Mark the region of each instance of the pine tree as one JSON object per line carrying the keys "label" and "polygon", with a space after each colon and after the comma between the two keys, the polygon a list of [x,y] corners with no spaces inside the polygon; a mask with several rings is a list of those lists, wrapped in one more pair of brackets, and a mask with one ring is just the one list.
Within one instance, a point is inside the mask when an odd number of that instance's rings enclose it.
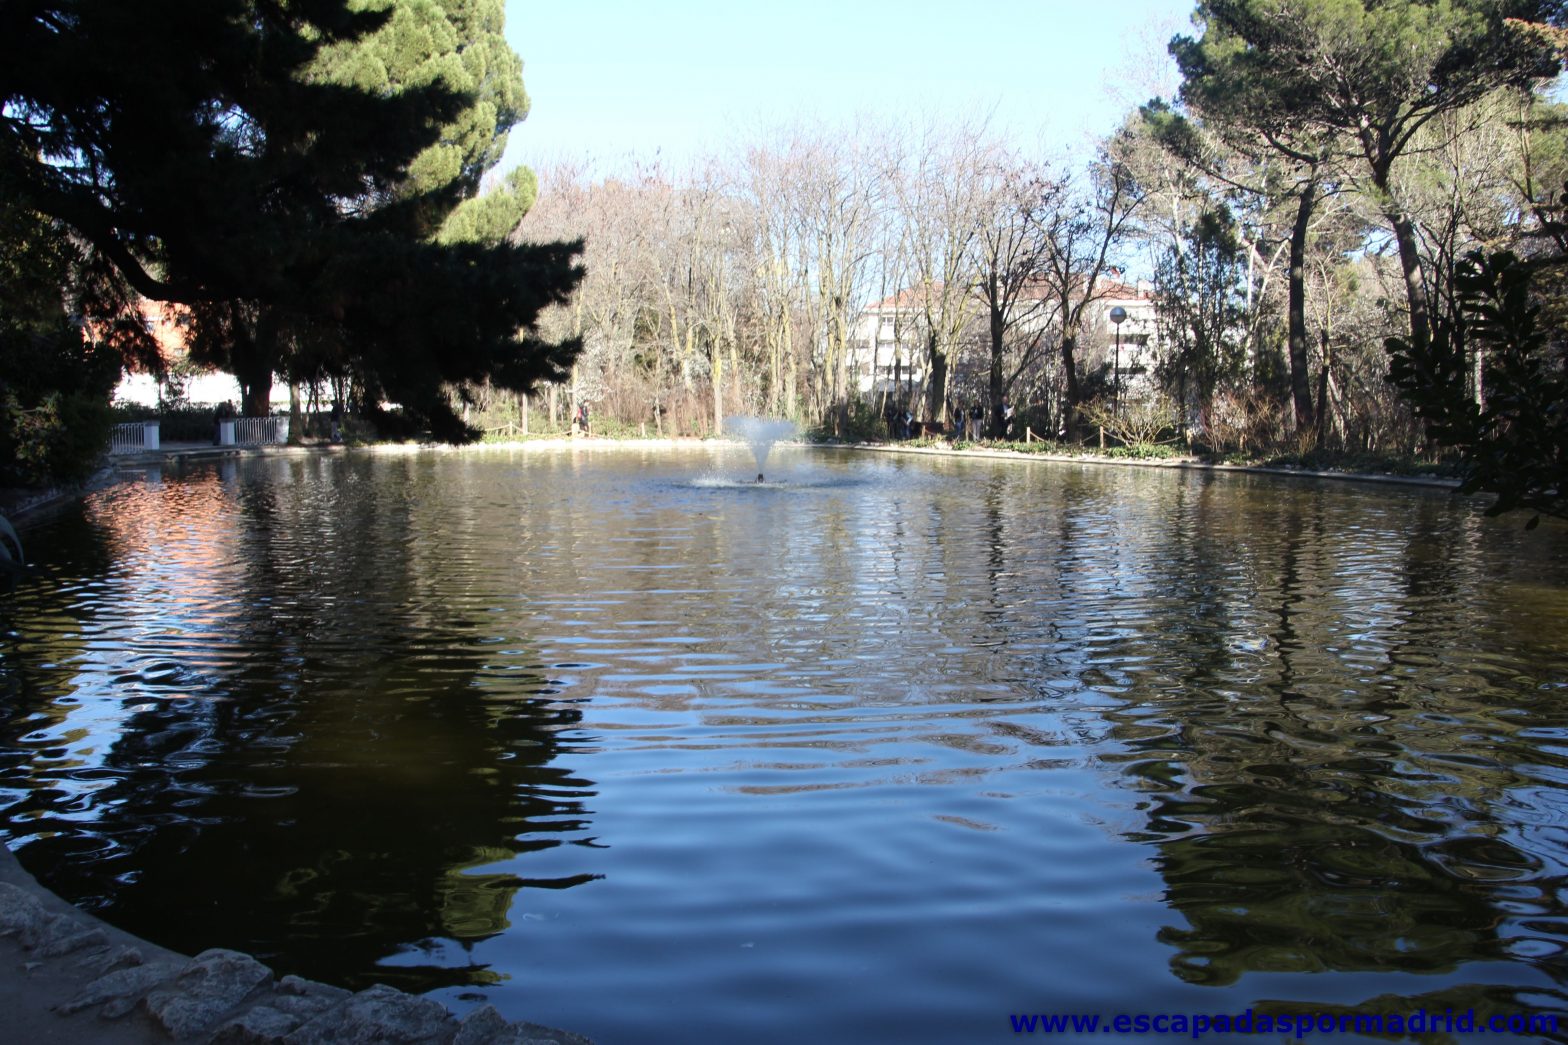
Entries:
{"label": "pine tree", "polygon": [[1548,42],[1517,27],[1516,21],[1545,22],[1561,8],[1560,0],[1203,0],[1194,17],[1204,31],[1200,39],[1179,38],[1171,44],[1185,78],[1182,96],[1198,108],[1254,130],[1285,154],[1307,165],[1334,158],[1372,196],[1395,239],[1404,276],[1412,343],[1424,346],[1430,336],[1429,310],[1412,219],[1393,191],[1393,169],[1421,128],[1441,114],[1456,111],[1499,89],[1526,87],[1557,72],[1559,64]]}
{"label": "pine tree", "polygon": [[[476,197],[482,175],[504,145],[504,131],[527,109],[515,55],[498,55],[499,9],[494,3],[408,4],[420,18],[409,19],[400,9],[333,0],[150,0],[134,5],[55,0],[0,10],[0,184],[26,206],[65,224],[141,294],[192,308],[191,343],[197,357],[221,362],[241,380],[250,411],[264,410],[273,373],[331,362],[358,375],[368,398],[395,400],[442,439],[468,436],[442,394],[447,383],[488,379],[513,390],[563,372],[577,346],[545,345],[527,335],[541,308],[566,296],[578,278],[572,245],[516,246],[500,240],[460,240],[441,231]],[[371,83],[376,45],[425,59],[398,67],[402,82]],[[333,69],[364,46],[370,57]]]}

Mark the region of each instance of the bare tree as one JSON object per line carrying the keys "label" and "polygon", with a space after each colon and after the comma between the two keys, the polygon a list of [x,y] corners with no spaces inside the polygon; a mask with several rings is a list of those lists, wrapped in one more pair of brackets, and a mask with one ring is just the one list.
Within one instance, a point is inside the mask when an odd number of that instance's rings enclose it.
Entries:
{"label": "bare tree", "polygon": [[983,122],[964,123],[951,128],[932,122],[920,129],[911,161],[895,178],[896,218],[902,233],[902,247],[912,284],[898,302],[897,317],[914,311],[925,340],[926,418],[945,423],[950,420],[945,416],[949,368],[963,334],[978,312],[976,244],[988,222],[987,205],[991,172],[999,162],[1000,147],[990,140]]}
{"label": "bare tree", "polygon": [[983,312],[988,350],[987,382],[990,419],[989,430],[998,437],[1004,429],[1004,405],[1017,378],[1046,348],[1046,333],[1060,303],[1044,292],[1055,245],[1049,236],[1053,213],[1062,208],[1064,185],[1012,156],[997,153],[988,167],[983,224],[972,245],[976,275],[975,293]]}
{"label": "bare tree", "polygon": [[[631,370],[637,326],[647,298],[646,271],[641,263],[647,226],[642,195],[636,184],[614,178],[592,181],[585,160],[557,162],[540,170],[540,199],[516,232],[521,239],[546,241],[563,237],[584,238],[587,274],[570,303],[552,310],[544,321],[554,336],[582,336],[585,348],[571,374],[572,402],[597,403],[614,396]],[[556,388],[549,388],[554,422]]]}
{"label": "bare tree", "polygon": [[815,414],[839,432],[844,417],[840,408],[847,402],[848,354],[851,326],[866,304],[879,222],[884,219],[889,169],[885,136],[862,124],[837,135],[822,129],[792,139],[792,165],[798,177],[793,195],[797,239],[810,293],[807,310],[819,340],[813,345]]}
{"label": "bare tree", "polygon": [[739,176],[740,192],[751,210],[748,264],[753,317],[765,367],[761,380],[765,412],[797,417],[800,409],[797,329],[805,295],[802,270],[794,263],[799,254],[797,230],[789,194],[793,178],[788,157],[781,149],[757,147],[746,149]]}
{"label": "bare tree", "polygon": [[1070,414],[1082,401],[1077,358],[1078,341],[1095,303],[1108,291],[1102,281],[1117,250],[1131,229],[1132,220],[1147,194],[1111,145],[1106,147],[1085,176],[1059,176],[1051,180],[1062,187],[1052,206],[1038,210],[1036,221],[1051,247],[1044,259],[1041,276],[1045,292],[1053,299],[1060,330],[1060,350],[1066,406]]}
{"label": "bare tree", "polygon": [[[1526,105],[1516,93],[1499,91],[1464,109],[1441,112],[1418,131],[1409,154],[1395,167],[1390,189],[1406,206],[1417,242],[1423,272],[1427,274],[1427,297],[1434,322],[1451,327],[1460,320],[1456,273],[1465,253],[1474,249],[1500,250],[1512,243],[1519,213],[1531,203],[1520,191],[1529,181],[1528,141],[1518,130],[1525,122]],[[1469,390],[1478,406],[1485,406],[1484,359],[1480,343],[1472,341]]]}

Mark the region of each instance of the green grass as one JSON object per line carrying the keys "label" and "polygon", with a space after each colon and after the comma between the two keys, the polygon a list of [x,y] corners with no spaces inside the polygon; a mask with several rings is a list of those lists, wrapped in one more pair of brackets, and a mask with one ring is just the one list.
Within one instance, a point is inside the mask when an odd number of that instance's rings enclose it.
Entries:
{"label": "green grass", "polygon": [[1165,444],[1137,444],[1127,446],[1111,447],[1101,451],[1096,450],[1091,452],[1113,459],[1151,460],[1167,460],[1181,458],[1188,456],[1181,448]]}
{"label": "green grass", "polygon": [[1296,468],[1318,471],[1441,477],[1455,477],[1459,475],[1458,461],[1453,458],[1436,458],[1406,454],[1394,454],[1356,451],[1314,450],[1303,454],[1284,454],[1249,458],[1238,463],[1261,465],[1269,467]]}

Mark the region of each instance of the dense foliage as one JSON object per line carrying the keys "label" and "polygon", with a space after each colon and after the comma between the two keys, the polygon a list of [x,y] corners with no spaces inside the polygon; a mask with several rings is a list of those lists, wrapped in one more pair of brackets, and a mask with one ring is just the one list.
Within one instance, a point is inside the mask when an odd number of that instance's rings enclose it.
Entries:
{"label": "dense foliage", "polygon": [[[1560,329],[1554,341],[1543,327],[1534,284],[1535,269],[1507,250],[1490,255],[1475,250],[1459,263],[1455,284],[1461,305],[1453,322],[1440,322],[1426,345],[1402,338],[1390,338],[1391,378],[1409,396],[1434,438],[1463,452],[1464,491],[1497,494],[1492,513],[1521,509],[1568,518],[1568,372]],[[1479,402],[1466,393],[1467,379],[1478,356],[1485,390]]]}
{"label": "dense foliage", "polygon": [[[1393,377],[1438,445],[1461,448],[1471,463],[1467,488],[1498,494],[1498,511],[1529,503],[1542,508],[1541,491],[1560,489],[1562,458],[1554,449],[1553,419],[1529,398],[1550,388],[1551,367],[1544,359],[1548,332],[1535,327],[1527,280],[1512,255],[1480,253],[1525,236],[1542,223],[1538,168],[1561,158],[1560,146],[1539,141],[1561,138],[1560,118],[1543,116],[1528,91],[1561,69],[1551,20],[1563,17],[1562,4],[1549,0],[1204,0],[1194,16],[1202,35],[1176,38],[1170,46],[1184,76],[1180,100],[1201,128],[1174,130],[1165,112],[1150,122],[1191,160],[1194,140],[1208,132],[1245,163],[1265,156],[1284,171],[1251,178],[1253,195],[1276,196],[1287,214],[1295,203],[1289,246],[1288,360],[1297,426],[1306,429],[1314,423],[1306,326],[1307,268],[1315,215],[1325,192],[1351,195],[1365,231],[1336,245],[1344,258],[1386,236],[1392,243],[1404,308],[1393,340]],[[1466,328],[1476,349],[1486,344],[1495,350],[1483,363],[1466,356]],[[1497,157],[1464,152],[1502,143],[1505,169],[1498,171]],[[1326,376],[1332,364],[1326,344],[1320,366]]]}
{"label": "dense foliage", "polygon": [[62,310],[61,291],[69,282],[97,300],[100,312],[113,318],[124,310],[113,282],[87,264],[87,256],[52,222],[0,196],[0,486],[38,486],[57,478],[72,480],[85,476],[100,455],[107,437],[109,394],[119,375],[122,356],[145,357],[153,350],[139,323],[110,321],[90,339]]}

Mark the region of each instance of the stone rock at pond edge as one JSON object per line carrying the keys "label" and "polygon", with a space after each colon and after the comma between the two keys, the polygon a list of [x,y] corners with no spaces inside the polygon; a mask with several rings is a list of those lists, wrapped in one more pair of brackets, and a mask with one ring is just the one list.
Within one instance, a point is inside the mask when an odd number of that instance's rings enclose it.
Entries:
{"label": "stone rock at pond edge", "polygon": [[283,977],[276,986],[277,993],[281,995],[291,995],[331,1003],[339,1002],[352,997],[352,991],[304,979],[292,973]]}
{"label": "stone rock at pond edge", "polygon": [[110,943],[107,934],[100,928],[87,926],[67,915],[50,913],[33,897],[23,890],[9,883],[0,883],[0,937],[15,936],[25,949],[39,951],[42,957],[60,957],[91,948],[104,949]]}
{"label": "stone rock at pond edge", "polygon": [[487,1004],[471,1012],[462,1019],[453,1045],[593,1045],[590,1039],[560,1030],[522,1021],[510,1023],[491,1005]]}
{"label": "stone rock at pond edge", "polygon": [[150,992],[142,1003],[152,1019],[172,1037],[178,1039],[204,1033],[212,1029],[234,1008],[264,984],[270,984],[273,978],[272,970],[248,955],[224,949],[210,949],[199,954],[171,981]]}
{"label": "stone rock at pond edge", "polygon": [[131,1011],[147,992],[178,975],[182,967],[176,962],[156,962],[131,967],[108,973],[91,982],[80,993],[55,1007],[57,1012],[68,1015],[98,1005],[104,1005],[102,1014],[109,1018],[117,1018]]}
{"label": "stone rock at pond edge", "polygon": [[594,1045],[592,1039],[574,1033],[523,1021],[511,1024],[512,1031],[518,1037],[498,1039],[493,1045]]}
{"label": "stone rock at pond edge", "polygon": [[23,947],[30,950],[34,948],[52,923],[59,920],[58,916],[49,914],[38,901],[21,889],[8,883],[0,883],[0,937],[16,936]]}
{"label": "stone rock at pond edge", "polygon": [[282,1040],[287,1045],[446,1045],[455,1034],[458,1024],[445,1007],[434,1000],[412,996],[387,986],[378,984],[354,995],[295,1030]]}
{"label": "stone rock at pond edge", "polygon": [[293,1014],[265,1003],[254,1006],[220,1026],[209,1039],[211,1045],[276,1045],[284,1040],[288,1034],[305,1022],[306,1016]]}
{"label": "stone rock at pond edge", "polygon": [[37,949],[45,957],[59,957],[91,948],[101,949],[108,946],[109,938],[103,930],[98,928],[84,928],[68,919],[61,918],[47,933]]}
{"label": "stone rock at pond edge", "polygon": [[[34,1007],[68,1017],[96,1007],[101,1019],[119,1019],[139,1008],[172,1041],[229,1045],[593,1045],[588,1038],[524,1022],[509,1023],[491,1006],[483,1006],[459,1022],[442,1004],[381,985],[356,993],[290,975],[274,983],[272,970],[248,954],[213,948],[191,960],[146,944],[132,946],[117,942],[122,935],[79,912],[55,913],[26,889],[0,881],[0,938],[11,938],[38,959],[17,963],[10,975],[32,977],[44,969],[68,983],[86,983],[68,1000],[49,1006],[47,998],[38,998]],[[102,1027],[97,1034],[143,1041],[149,1028],[137,1020],[135,1026]],[[97,1040],[92,1032],[81,1038],[79,1022],[66,1040]],[[0,1039],[7,1040],[5,1016],[0,1013]],[[11,856],[0,846],[0,861]]]}
{"label": "stone rock at pond edge", "polygon": [[139,949],[131,946],[123,946],[86,955],[74,963],[74,968],[98,976],[126,967],[140,965],[145,962],[145,957]]}
{"label": "stone rock at pond edge", "polygon": [[471,1012],[462,1019],[453,1045],[593,1045],[589,1038],[527,1022],[509,1023],[493,1006],[487,1004]]}
{"label": "stone rock at pond edge", "polygon": [[[296,1017],[298,1023],[302,1023],[336,1006],[343,999],[351,996],[351,992],[318,984],[324,993],[318,994],[314,993],[298,995],[275,994],[266,1000],[266,1004],[280,1011]],[[341,994],[341,998],[335,997],[325,992],[334,992]]]}
{"label": "stone rock at pond edge", "polygon": [[487,1045],[510,1030],[509,1022],[492,1005],[486,1004],[463,1017],[452,1045]]}

